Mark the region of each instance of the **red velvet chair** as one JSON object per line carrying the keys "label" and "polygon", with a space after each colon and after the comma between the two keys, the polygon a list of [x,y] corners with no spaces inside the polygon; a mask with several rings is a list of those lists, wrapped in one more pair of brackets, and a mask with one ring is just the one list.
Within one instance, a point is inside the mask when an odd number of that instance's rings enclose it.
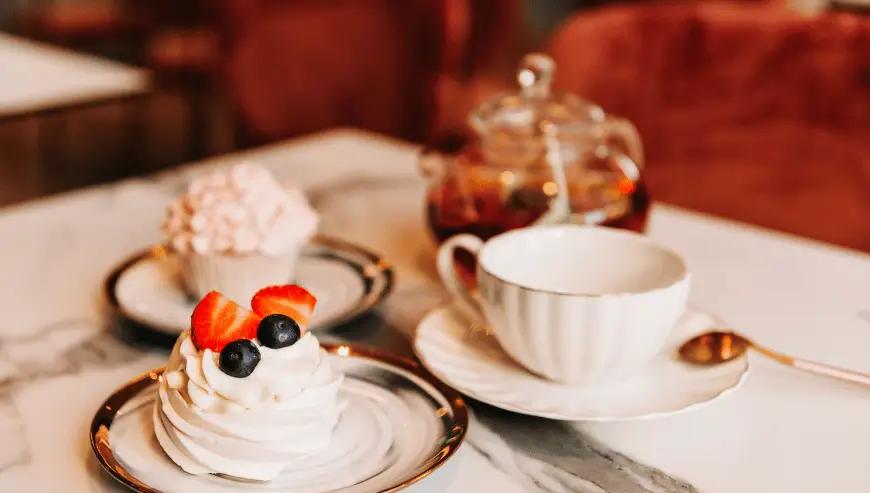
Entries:
{"label": "red velvet chair", "polygon": [[846,14],[827,14],[810,19],[777,7],[702,3],[681,3],[666,5],[626,5],[585,12],[571,19],[552,37],[548,50],[558,63],[557,86],[581,94],[634,121],[644,139],[648,160],[649,185],[655,198],[670,203],[863,250],[870,251],[870,18]]}
{"label": "red velvet chair", "polygon": [[269,141],[317,131],[336,126],[354,126],[409,140],[420,141],[427,139],[436,122],[438,101],[449,101],[454,85],[437,83],[444,76],[460,80],[487,65],[515,38],[513,27],[519,19],[516,0],[338,0],[327,2],[300,0],[211,0],[220,17],[223,50],[221,64],[231,96],[248,128],[258,141]]}

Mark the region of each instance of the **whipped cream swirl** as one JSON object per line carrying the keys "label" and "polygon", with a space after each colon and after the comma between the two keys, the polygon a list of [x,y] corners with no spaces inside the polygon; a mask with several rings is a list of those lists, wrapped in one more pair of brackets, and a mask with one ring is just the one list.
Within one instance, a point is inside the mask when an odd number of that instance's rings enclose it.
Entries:
{"label": "whipped cream swirl", "polygon": [[294,345],[277,350],[258,345],[262,358],[252,374],[245,378],[237,378],[224,374],[219,367],[219,354],[210,350],[198,351],[194,346],[188,330],[178,338],[159,388],[153,419],[156,438],[167,455],[186,472],[193,474],[215,473],[256,480],[271,480],[296,458],[322,452],[329,447],[332,433],[346,404],[338,395],[344,374],[329,365],[326,354],[313,334],[307,333]]}
{"label": "whipped cream swirl", "polygon": [[292,251],[305,242],[316,232],[320,217],[310,206],[302,192],[295,188],[284,188],[265,167],[251,163],[241,163],[226,171],[216,171],[196,179],[190,184],[185,194],[170,204],[162,228],[170,244],[175,250],[183,253],[244,255],[257,253],[272,256],[279,256]]}

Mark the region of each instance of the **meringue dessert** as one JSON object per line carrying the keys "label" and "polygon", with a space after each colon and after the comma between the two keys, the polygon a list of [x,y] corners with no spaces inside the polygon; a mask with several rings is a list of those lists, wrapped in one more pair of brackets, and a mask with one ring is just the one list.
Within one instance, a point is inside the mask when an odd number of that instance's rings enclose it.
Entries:
{"label": "meringue dessert", "polygon": [[190,329],[181,334],[173,349],[165,372],[161,379],[153,414],[154,433],[161,447],[174,463],[191,475],[219,474],[245,480],[271,481],[297,458],[324,452],[329,448],[333,432],[346,403],[338,394],[345,375],[332,367],[316,337],[306,329],[317,299],[301,287],[289,285],[266,288],[256,293],[251,302],[252,311],[240,306],[217,292],[211,292],[202,299],[193,312]]}
{"label": "meringue dessert", "polygon": [[169,248],[180,256],[182,263],[182,275],[189,293],[198,300],[214,289],[238,303],[247,303],[260,286],[291,283],[300,251],[315,233],[319,224],[319,216],[311,207],[303,193],[298,188],[286,188],[263,166],[252,163],[241,163],[225,171],[216,171],[193,180],[183,195],[169,205],[162,227]]}

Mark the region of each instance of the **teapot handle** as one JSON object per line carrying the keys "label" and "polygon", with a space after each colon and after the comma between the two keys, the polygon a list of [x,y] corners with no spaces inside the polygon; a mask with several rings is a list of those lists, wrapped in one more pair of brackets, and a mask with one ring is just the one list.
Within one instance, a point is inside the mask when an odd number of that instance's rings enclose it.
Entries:
{"label": "teapot handle", "polygon": [[600,127],[604,134],[603,140],[607,146],[623,153],[633,162],[633,167],[637,169],[632,173],[625,173],[627,177],[636,182],[639,177],[639,172],[644,166],[644,156],[642,142],[635,126],[626,119],[614,116],[607,115]]}

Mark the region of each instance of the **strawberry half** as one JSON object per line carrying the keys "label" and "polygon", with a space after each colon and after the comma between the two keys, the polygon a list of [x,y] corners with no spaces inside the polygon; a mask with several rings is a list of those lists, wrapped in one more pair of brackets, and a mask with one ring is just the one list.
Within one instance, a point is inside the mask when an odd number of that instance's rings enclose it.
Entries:
{"label": "strawberry half", "polygon": [[316,303],[316,298],[305,289],[297,285],[270,286],[257,292],[254,296],[251,303],[252,308],[257,315],[264,317],[274,314],[283,314],[293,319],[300,327],[302,331],[306,331]]}
{"label": "strawberry half", "polygon": [[200,350],[209,349],[218,353],[229,343],[239,339],[251,340],[255,338],[261,318],[249,310],[228,299],[216,291],[212,291],[205,296],[194,309],[191,319],[191,338],[196,348]]}

